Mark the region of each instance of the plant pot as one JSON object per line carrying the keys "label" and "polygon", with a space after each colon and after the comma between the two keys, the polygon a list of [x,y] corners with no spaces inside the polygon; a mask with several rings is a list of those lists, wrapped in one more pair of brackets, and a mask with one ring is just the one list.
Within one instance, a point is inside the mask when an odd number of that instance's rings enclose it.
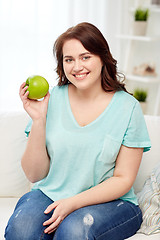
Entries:
{"label": "plant pot", "polygon": [[143,114],[146,114],[147,106],[147,102],[140,102],[141,107]]}
{"label": "plant pot", "polygon": [[143,36],[146,35],[147,25],[147,21],[134,21],[133,24],[133,35],[139,36]]}

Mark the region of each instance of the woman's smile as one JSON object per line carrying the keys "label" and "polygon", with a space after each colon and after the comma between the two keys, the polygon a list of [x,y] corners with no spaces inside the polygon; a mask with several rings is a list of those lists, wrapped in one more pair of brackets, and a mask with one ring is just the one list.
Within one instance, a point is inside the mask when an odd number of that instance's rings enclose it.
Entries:
{"label": "woman's smile", "polygon": [[74,76],[76,80],[82,80],[86,78],[88,76],[89,72],[87,73],[73,74],[73,76]]}

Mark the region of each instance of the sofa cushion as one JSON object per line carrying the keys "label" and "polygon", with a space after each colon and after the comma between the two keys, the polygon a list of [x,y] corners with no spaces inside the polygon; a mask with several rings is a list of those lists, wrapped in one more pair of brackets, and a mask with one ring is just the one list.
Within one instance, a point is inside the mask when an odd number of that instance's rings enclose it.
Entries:
{"label": "sofa cushion", "polygon": [[6,197],[10,196],[15,197],[19,197],[29,190],[30,184],[26,178],[21,167],[21,158],[25,148],[27,140],[24,131],[29,118],[25,112],[0,112],[0,154],[0,197]]}
{"label": "sofa cushion", "polygon": [[147,236],[149,235],[145,235],[140,233],[136,233],[136,234],[126,240],[159,240],[160,238],[160,234],[155,234]]}
{"label": "sofa cushion", "polygon": [[152,170],[158,162],[159,161],[160,161],[159,157],[160,155],[160,144],[159,146],[160,138],[160,116],[152,116],[146,115],[145,118],[149,134],[151,140],[151,144],[152,146],[150,151],[144,153],[143,156],[139,171],[134,184],[134,188],[136,193],[140,192],[141,191],[145,181],[150,175]]}
{"label": "sofa cushion", "polygon": [[141,191],[137,194],[138,198],[139,205],[142,211],[143,217],[143,222],[139,231],[139,232],[144,233],[148,235],[155,233],[160,233],[160,186],[160,163],[158,163],[158,164],[152,171],[151,175],[146,181]]}

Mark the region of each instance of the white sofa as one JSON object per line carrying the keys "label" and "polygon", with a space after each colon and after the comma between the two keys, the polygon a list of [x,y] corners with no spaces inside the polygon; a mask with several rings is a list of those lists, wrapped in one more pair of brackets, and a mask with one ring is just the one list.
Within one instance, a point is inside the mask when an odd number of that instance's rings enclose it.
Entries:
{"label": "white sofa", "polygon": [[[25,135],[24,130],[29,118],[25,112],[0,112],[0,184],[0,240],[4,240],[4,230],[8,220],[13,211],[14,207],[20,196],[21,196],[30,189],[30,184],[26,178],[21,168],[20,160],[26,145],[27,140]],[[148,128],[152,144],[152,149],[148,152],[144,153],[143,159],[140,168],[135,184],[135,191],[139,192],[142,188],[146,178],[150,175],[151,171],[157,162],[160,161],[160,144],[159,146],[160,138],[160,117],[149,116],[145,116],[146,121]],[[138,233],[135,235],[128,239],[131,240],[137,240],[141,239],[156,240],[160,239],[160,233],[153,234],[148,236],[142,233]]]}

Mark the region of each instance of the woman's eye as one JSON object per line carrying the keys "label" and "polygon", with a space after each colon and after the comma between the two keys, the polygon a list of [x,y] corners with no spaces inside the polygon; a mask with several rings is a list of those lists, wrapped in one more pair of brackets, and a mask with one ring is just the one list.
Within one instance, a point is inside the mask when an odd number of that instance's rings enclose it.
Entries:
{"label": "woman's eye", "polygon": [[81,59],[86,60],[90,58],[90,56],[85,56]]}
{"label": "woman's eye", "polygon": [[73,59],[65,59],[65,62],[69,63],[73,61]]}

